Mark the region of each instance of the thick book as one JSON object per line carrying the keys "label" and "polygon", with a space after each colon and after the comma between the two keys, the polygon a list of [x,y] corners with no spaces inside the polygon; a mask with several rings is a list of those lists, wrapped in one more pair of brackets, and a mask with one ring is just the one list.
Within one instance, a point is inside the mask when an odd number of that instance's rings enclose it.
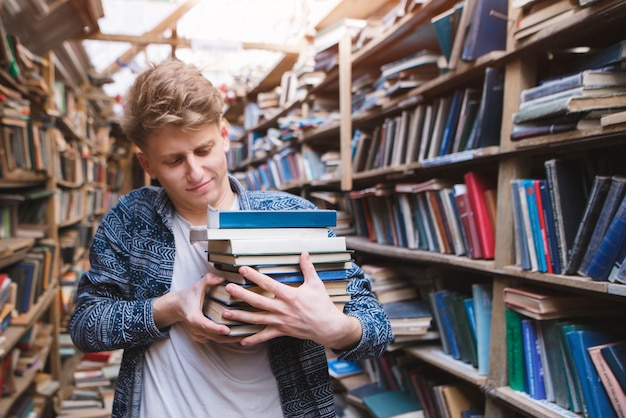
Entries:
{"label": "thick book", "polygon": [[624,196],[619,207],[615,213],[611,222],[608,227],[606,232],[591,262],[587,271],[587,275],[595,281],[606,281],[611,270],[620,251],[626,240],[626,196]]}
{"label": "thick book", "polygon": [[381,304],[391,324],[392,328],[397,327],[409,327],[422,328],[426,329],[430,327],[433,316],[431,310],[429,303],[425,301],[417,299],[395,301]]}
{"label": "thick book", "polygon": [[605,202],[605,200],[611,184],[611,178],[608,176],[603,176],[595,175],[594,180],[578,230],[573,242],[570,258],[564,272],[566,274],[574,274],[578,271],[591,238],[593,232]]}
{"label": "thick book", "polygon": [[504,83],[504,72],[502,68],[494,67],[486,67],[481,97],[474,125],[467,142],[466,149],[476,149],[500,144],[500,134],[502,118]]}
{"label": "thick book", "polygon": [[541,120],[557,118],[580,118],[587,112],[598,110],[617,110],[626,108],[626,93],[617,93],[613,95],[597,97],[586,97],[582,96],[568,97],[555,100],[537,105],[525,110],[521,110],[513,114],[513,123],[518,124]]}
{"label": "thick book", "polygon": [[[524,111],[535,106],[559,99],[570,97],[600,97],[623,93],[626,92],[626,85],[618,85],[620,86],[602,87],[592,87],[580,86],[550,94],[520,103],[519,110]],[[612,73],[603,73],[607,75]]]}
{"label": "thick book", "polygon": [[566,334],[570,344],[570,348],[576,371],[579,377],[584,400],[588,410],[587,416],[591,418],[611,418],[616,416],[606,392],[599,378],[598,374],[588,353],[587,348],[616,341],[615,335],[609,334],[601,331],[585,330],[571,331]]}
{"label": "thick book", "polygon": [[566,91],[574,92],[581,88],[588,90],[598,88],[605,88],[615,86],[626,86],[626,72],[614,71],[592,70],[586,70],[579,72],[549,79],[542,82],[536,86],[523,90],[521,94],[521,103],[528,102],[540,98]]}
{"label": "thick book", "polygon": [[620,342],[620,343],[607,347],[601,349],[601,353],[619,384],[623,393],[626,393],[626,342]]}
{"label": "thick book", "polygon": [[335,210],[282,210],[270,211],[256,210],[222,211],[209,209],[207,212],[207,228],[211,229],[234,228],[232,229],[251,228],[274,228],[319,227],[334,227],[337,223],[337,214]]}
{"label": "thick book", "polygon": [[495,232],[492,226],[485,198],[485,191],[495,188],[492,181],[488,178],[486,174],[475,171],[470,171],[464,174],[465,183],[467,187],[468,194],[471,206],[476,222],[480,240],[482,253],[484,259],[493,259],[495,254]]}
{"label": "thick book", "polygon": [[[300,254],[256,254],[242,255],[223,253],[208,253],[208,261],[220,264],[221,263],[230,264],[234,266],[271,265],[287,265],[298,264],[300,260]],[[337,263],[350,261],[352,256],[353,251],[347,250],[345,251],[323,253],[314,253],[308,254],[312,263]]]}
{"label": "thick book", "polygon": [[601,353],[602,349],[619,343],[616,342],[594,346],[587,349],[589,356],[595,367],[601,382],[614,409],[618,417],[626,417],[626,393],[623,392],[616,377],[613,373],[605,359]]}
{"label": "thick book", "polygon": [[546,176],[555,222],[555,226],[559,248],[560,265],[564,268],[568,262],[571,248],[586,206],[586,189],[587,179],[584,166],[581,160],[551,159],[544,162]]}
{"label": "thick book", "polygon": [[580,275],[588,275],[589,268],[594,257],[597,253],[607,231],[626,193],[626,177],[618,176],[613,176],[610,181],[610,185],[599,213],[596,221],[583,257],[577,270]]}
{"label": "thick book", "polygon": [[478,0],[475,6],[470,24],[466,35],[463,49],[461,55],[461,59],[465,61],[473,61],[482,56],[492,51],[501,50],[506,50],[506,44],[508,4],[508,0]]}
{"label": "thick book", "polygon": [[207,248],[208,252],[229,253],[241,255],[246,254],[276,254],[302,252],[306,251],[311,253],[320,252],[346,251],[346,246],[345,237],[325,237],[323,238],[306,238],[244,239],[209,240]]}
{"label": "thick book", "polygon": [[563,314],[580,311],[583,316],[585,310],[591,310],[606,306],[608,304],[600,299],[591,298],[581,295],[548,289],[526,286],[521,287],[505,287],[503,290],[503,300],[508,307],[514,309],[518,307],[534,313],[540,315],[555,313],[563,313]]}
{"label": "thick book", "polygon": [[577,122],[555,122],[557,123],[548,122],[546,123],[537,123],[515,124],[514,125],[509,138],[513,141],[518,141],[539,136],[551,135],[559,133],[572,131],[577,129]]}

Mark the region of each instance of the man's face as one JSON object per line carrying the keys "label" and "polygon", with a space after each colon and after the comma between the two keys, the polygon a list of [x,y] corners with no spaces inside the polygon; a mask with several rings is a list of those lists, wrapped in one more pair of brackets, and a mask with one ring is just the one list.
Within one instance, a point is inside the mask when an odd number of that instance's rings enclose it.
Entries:
{"label": "man's face", "polygon": [[202,225],[206,223],[207,204],[222,209],[228,209],[233,201],[234,196],[228,181],[226,153],[230,145],[226,128],[221,124],[214,123],[198,131],[189,133],[167,128],[149,137],[145,149],[138,156],[141,165],[151,178],[158,180],[172,201],[178,213],[193,224]]}

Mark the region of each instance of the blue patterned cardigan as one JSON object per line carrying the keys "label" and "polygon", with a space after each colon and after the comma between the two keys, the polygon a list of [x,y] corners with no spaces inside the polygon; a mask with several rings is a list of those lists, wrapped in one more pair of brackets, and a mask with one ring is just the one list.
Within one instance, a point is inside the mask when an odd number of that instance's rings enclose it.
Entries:
{"label": "blue patterned cardigan", "polygon": [[[170,291],[175,254],[174,239],[169,219],[174,208],[162,189],[157,187],[145,187],[133,191],[120,199],[119,203],[104,217],[93,239],[90,255],[91,268],[81,278],[77,292],[77,304],[69,324],[72,340],[81,351],[89,352],[125,349],[118,379],[112,417],[139,417],[144,355],[150,344],[159,339],[168,337],[168,330],[156,328],[153,317],[152,300]],[[270,363],[278,384],[283,409],[285,417],[334,417],[333,400],[324,347],[308,340],[281,337],[270,341]],[[363,277],[361,269],[355,265],[349,272],[352,279],[349,289],[353,299],[345,306],[345,312],[359,319],[363,329],[361,342],[353,349],[339,354],[341,358],[352,360],[381,356],[392,337],[389,323],[380,305],[371,293],[369,281]],[[313,208],[312,203],[291,194],[280,192],[246,192],[238,181],[230,177],[231,188],[239,195],[241,209],[267,210]]]}

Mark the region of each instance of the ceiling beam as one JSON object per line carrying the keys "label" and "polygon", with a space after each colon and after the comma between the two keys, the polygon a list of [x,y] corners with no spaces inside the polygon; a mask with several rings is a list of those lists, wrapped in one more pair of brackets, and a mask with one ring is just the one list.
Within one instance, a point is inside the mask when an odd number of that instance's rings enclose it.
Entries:
{"label": "ceiling beam", "polygon": [[[175,46],[175,47],[190,48],[193,42],[191,39],[183,38],[170,38],[161,36],[161,34],[154,35],[148,34],[140,36],[108,34],[103,34],[98,32],[81,39],[114,42],[123,42],[130,43],[137,46],[146,46],[150,44],[163,44]],[[267,50],[276,52],[280,52],[288,54],[296,54],[300,52],[302,48],[300,45],[291,45],[253,42],[241,42],[242,49],[254,49]]]}
{"label": "ceiling beam", "polygon": [[[144,34],[144,36],[153,37],[158,36],[175,25],[178,20],[179,20],[190,10],[197,4],[199,0],[188,0],[182,4],[172,13],[158,24],[152,29]],[[102,71],[100,75],[111,75],[122,68],[119,63],[131,62],[136,56],[146,48],[148,44],[144,44],[140,45],[133,45],[113,62]]]}

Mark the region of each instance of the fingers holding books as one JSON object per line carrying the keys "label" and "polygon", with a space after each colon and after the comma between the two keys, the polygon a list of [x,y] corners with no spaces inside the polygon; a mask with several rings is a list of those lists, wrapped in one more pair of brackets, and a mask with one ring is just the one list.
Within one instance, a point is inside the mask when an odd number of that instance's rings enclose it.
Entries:
{"label": "fingers holding books", "polygon": [[297,287],[287,286],[253,269],[246,267],[240,269],[240,273],[248,279],[275,296],[270,298],[248,291],[240,286],[230,284],[226,286],[227,292],[258,309],[254,310],[224,310],[221,315],[227,319],[250,323],[268,325],[261,331],[240,341],[244,345],[253,345],[280,336],[289,336],[316,341],[321,344],[339,348],[347,347],[357,344],[361,336],[360,322],[355,318],[347,316],[337,309],[330,298],[307,253],[301,255],[300,265],[304,276],[304,283]]}

